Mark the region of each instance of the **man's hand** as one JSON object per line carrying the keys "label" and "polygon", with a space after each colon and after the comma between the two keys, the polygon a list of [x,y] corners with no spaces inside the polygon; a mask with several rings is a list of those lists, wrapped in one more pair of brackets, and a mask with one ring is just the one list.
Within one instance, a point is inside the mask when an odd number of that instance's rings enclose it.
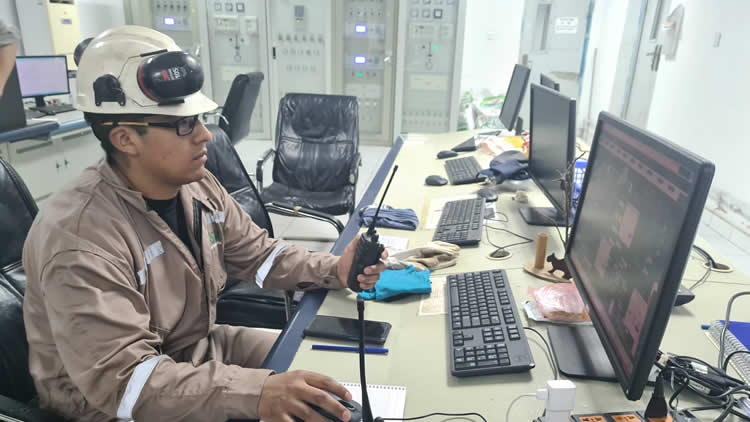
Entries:
{"label": "man's hand", "polygon": [[304,421],[329,422],[307,404],[313,404],[337,416],[343,421],[348,421],[351,416],[348,410],[327,393],[332,393],[348,401],[352,399],[351,394],[341,385],[329,377],[306,371],[294,371],[269,376],[265,382],[261,394],[258,407],[258,415],[261,420],[268,422],[292,422],[294,417],[300,418]]}
{"label": "man's hand", "polygon": [[[355,252],[361,235],[357,235],[352,242],[348,244],[340,258],[337,268],[337,275],[339,280],[344,288],[348,287],[347,282],[350,269],[353,263]],[[365,267],[364,274],[359,274],[357,277],[361,289],[367,290],[373,287],[379,279],[380,275],[386,268],[384,262],[380,262],[371,266]],[[385,260],[388,255],[386,250],[381,256],[381,260]]]}

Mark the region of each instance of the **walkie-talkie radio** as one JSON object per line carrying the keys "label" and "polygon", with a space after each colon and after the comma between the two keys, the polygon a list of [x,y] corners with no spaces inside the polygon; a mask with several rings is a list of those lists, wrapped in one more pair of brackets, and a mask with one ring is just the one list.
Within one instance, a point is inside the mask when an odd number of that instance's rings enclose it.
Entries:
{"label": "walkie-talkie radio", "polygon": [[363,289],[359,288],[359,283],[356,277],[363,272],[366,267],[377,264],[380,259],[385,247],[379,243],[379,237],[375,229],[377,217],[394,176],[398,168],[397,164],[394,168],[373,219],[367,231],[362,234],[357,245],[353,262],[348,276],[347,283],[348,287],[355,292],[359,292]]}

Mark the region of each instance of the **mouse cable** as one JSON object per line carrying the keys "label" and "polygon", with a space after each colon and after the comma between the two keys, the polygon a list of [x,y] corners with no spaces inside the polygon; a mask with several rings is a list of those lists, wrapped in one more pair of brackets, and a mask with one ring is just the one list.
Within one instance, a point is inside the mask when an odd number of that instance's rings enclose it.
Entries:
{"label": "mouse cable", "polygon": [[546,347],[549,360],[551,364],[553,371],[554,376],[556,380],[560,380],[560,374],[558,366],[556,363],[555,358],[550,345],[545,338],[539,331],[534,328],[524,326],[523,329],[536,333],[540,337]]}
{"label": "mouse cable", "polygon": [[487,421],[481,414],[472,412],[468,413],[451,413],[435,412],[429,414],[415,417],[405,418],[387,418],[377,417],[373,420],[376,422],[387,421],[409,421],[428,418],[434,416],[443,416],[456,417],[471,416],[475,416],[479,417],[482,421],[487,422]]}

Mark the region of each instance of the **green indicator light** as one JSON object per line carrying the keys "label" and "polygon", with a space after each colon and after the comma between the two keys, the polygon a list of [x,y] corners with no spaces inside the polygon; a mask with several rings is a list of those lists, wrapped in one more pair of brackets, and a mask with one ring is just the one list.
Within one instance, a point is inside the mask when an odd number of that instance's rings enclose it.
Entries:
{"label": "green indicator light", "polygon": [[436,45],[433,47],[436,52],[438,50],[438,46]]}
{"label": "green indicator light", "polygon": [[359,74],[358,72],[358,77],[362,77],[363,75],[364,74],[360,72]]}

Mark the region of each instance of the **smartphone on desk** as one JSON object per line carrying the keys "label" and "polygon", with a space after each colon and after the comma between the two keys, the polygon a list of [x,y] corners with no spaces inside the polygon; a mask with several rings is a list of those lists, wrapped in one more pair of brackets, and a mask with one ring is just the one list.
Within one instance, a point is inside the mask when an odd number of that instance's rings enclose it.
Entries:
{"label": "smartphone on desk", "polygon": [[[359,322],[357,319],[321,315],[317,315],[309,325],[303,331],[304,336],[350,341],[358,342],[360,337]],[[365,320],[365,343],[381,345],[384,344],[391,328],[391,324],[387,322],[373,321]]]}

